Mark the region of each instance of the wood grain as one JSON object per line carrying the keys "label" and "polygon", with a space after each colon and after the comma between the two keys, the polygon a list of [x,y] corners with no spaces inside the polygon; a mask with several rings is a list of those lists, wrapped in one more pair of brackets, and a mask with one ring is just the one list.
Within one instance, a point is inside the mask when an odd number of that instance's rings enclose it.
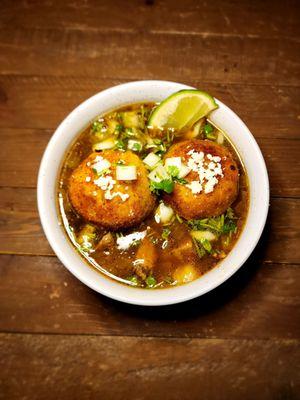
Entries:
{"label": "wood grain", "polygon": [[[120,0],[63,0],[3,0],[1,4],[0,29],[0,245],[0,258],[0,400],[105,399],[159,400],[230,399],[298,399],[300,391],[299,307],[300,241],[300,172],[298,159],[300,152],[300,9],[298,0],[211,1],[135,0],[128,2]],[[36,206],[36,177],[41,155],[52,133],[63,118],[79,103],[96,92],[116,84],[135,79],[164,79],[184,82],[212,93],[242,117],[262,148],[269,172],[272,198],[267,225],[258,246],[247,262],[232,278],[209,294],[181,305],[157,308],[145,308],[118,303],[94,292],[82,284],[65,269],[51,251],[40,226]]]}
{"label": "wood grain", "polygon": [[190,79],[218,82],[237,83],[269,84],[274,81],[279,84],[299,86],[300,62],[298,55],[300,51],[300,42],[283,38],[277,39],[270,38],[211,36],[200,38],[194,35],[190,35],[136,32],[103,32],[91,30],[66,30],[29,28],[13,28],[0,30],[0,56],[1,74],[44,75],[65,76],[116,77],[124,79],[168,79],[184,81]]}
{"label": "wood grain", "polygon": [[[0,76],[0,128],[12,128],[49,129],[54,130],[66,115],[80,103],[92,95],[102,90],[126,81],[122,79],[110,79],[82,77],[51,77],[9,76]],[[207,91],[218,98],[234,110],[245,122],[256,137],[263,138],[300,138],[300,113],[298,105],[300,98],[300,87],[278,86],[277,82],[272,82],[272,85],[245,85],[208,82],[201,80],[194,80],[190,77],[183,82],[190,85]]]}
{"label": "wood grain", "polygon": [[221,387],[224,394],[223,399],[296,399],[299,388],[299,343],[291,340],[279,341],[192,340],[184,339],[179,340],[134,338],[106,338],[67,336],[17,335],[2,334],[0,337],[2,374],[1,383],[7,397],[0,398],[13,400],[22,398],[39,399],[60,399],[64,398],[77,399],[137,399],[150,400],[163,398],[167,400],[184,399],[190,400],[202,398],[209,400],[219,398]]}
{"label": "wood grain", "polygon": [[[7,188],[0,188],[0,219],[2,227],[0,231],[0,253],[6,253],[52,255],[53,253],[42,231],[39,220],[36,203],[36,192],[34,189],[14,188],[5,187]],[[262,246],[260,253],[260,259],[270,262],[293,263],[300,263],[300,252],[299,243],[300,233],[298,228],[300,224],[300,216],[299,199],[289,199],[273,198],[271,204],[269,216],[265,230],[261,240]]]}
{"label": "wood grain", "polygon": [[[0,162],[2,166],[0,172],[0,186],[21,187],[36,187],[38,169],[43,153],[50,138],[53,133],[53,130],[31,129],[22,129],[0,128],[0,134],[2,145],[0,148]],[[258,142],[264,155],[268,169],[271,187],[271,195],[275,196],[290,197],[300,197],[300,170],[299,166],[300,140],[287,139],[259,138]]]}
{"label": "wood grain", "polygon": [[300,337],[299,312],[300,301],[299,289],[300,270],[299,265],[264,264],[260,262],[255,252],[245,265],[229,281],[205,296],[180,305],[164,307],[140,307],[123,304],[109,299],[92,291],[82,284],[66,270],[56,258],[48,257],[0,256],[0,273],[1,331],[10,332],[29,332],[137,336],[174,337],[231,338],[244,338],[277,339],[284,338],[295,339]]}
{"label": "wood grain", "polygon": [[41,29],[48,27],[53,29],[76,30],[119,31],[123,32],[142,31],[188,34],[205,36],[220,35],[232,37],[236,36],[273,37],[278,38],[282,36],[294,39],[299,30],[298,20],[299,16],[298,3],[294,1],[275,2],[271,0],[249,2],[245,1],[209,2],[193,0],[178,2],[171,0],[147,1],[133,0],[125,3],[121,0],[103,0],[67,1],[57,3],[53,8],[53,2],[45,1],[35,1],[27,2],[2,0],[2,25],[4,29],[10,28],[12,23],[17,26],[29,29],[37,27]]}

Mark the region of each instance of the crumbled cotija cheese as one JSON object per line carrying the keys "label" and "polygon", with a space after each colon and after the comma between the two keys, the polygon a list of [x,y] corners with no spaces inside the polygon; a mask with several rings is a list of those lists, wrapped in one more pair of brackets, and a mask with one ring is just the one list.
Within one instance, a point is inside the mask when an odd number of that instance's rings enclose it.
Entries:
{"label": "crumbled cotija cheese", "polygon": [[[100,156],[96,156],[95,161],[91,167],[99,173],[103,172],[103,174],[92,182],[99,187],[105,192],[104,196],[106,200],[111,200],[116,197],[119,196],[123,202],[129,198],[129,194],[120,192],[112,192],[113,188],[117,181],[113,179],[111,175],[108,175],[110,172],[109,168],[111,165],[109,161]],[[86,182],[88,177],[87,176]]]}
{"label": "crumbled cotija cheese", "polygon": [[111,191],[107,190],[104,195],[105,199],[110,200],[111,200],[115,197],[119,196],[123,202],[127,200],[129,198],[129,194],[125,194],[120,192],[115,192],[111,193]]}
{"label": "crumbled cotija cheese", "polygon": [[135,232],[131,234],[124,236],[118,237],[117,240],[117,248],[120,250],[126,250],[135,242],[144,239],[147,233],[147,230],[140,232]]}
{"label": "crumbled cotija cheese", "polygon": [[185,185],[195,194],[201,193],[204,189],[205,194],[211,193],[214,189],[218,182],[217,177],[224,177],[221,162],[221,157],[208,154],[205,156],[203,152],[197,152],[194,150],[190,150],[188,153],[189,157],[187,165],[192,171],[197,172],[199,177],[199,181],[193,181],[189,184]]}
{"label": "crumbled cotija cheese", "polygon": [[186,185],[192,192],[193,194],[197,194],[201,192],[202,190],[202,184],[198,181],[192,181],[191,183]]}

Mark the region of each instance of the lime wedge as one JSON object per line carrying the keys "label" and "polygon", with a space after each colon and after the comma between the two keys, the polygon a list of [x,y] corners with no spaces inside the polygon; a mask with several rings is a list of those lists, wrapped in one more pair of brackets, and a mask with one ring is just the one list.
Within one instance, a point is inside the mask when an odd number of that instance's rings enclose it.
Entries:
{"label": "lime wedge", "polygon": [[218,107],[213,97],[205,92],[198,90],[189,89],[179,91],[171,95],[159,104],[159,106],[151,113],[149,120],[149,125],[154,128],[173,128],[176,130],[180,130],[184,128],[190,128],[196,121],[205,116],[210,112]]}

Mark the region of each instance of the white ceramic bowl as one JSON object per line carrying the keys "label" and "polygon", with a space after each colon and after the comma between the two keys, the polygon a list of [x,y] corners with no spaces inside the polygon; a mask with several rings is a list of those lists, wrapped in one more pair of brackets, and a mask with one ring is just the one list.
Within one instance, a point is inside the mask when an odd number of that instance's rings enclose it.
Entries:
{"label": "white ceramic bowl", "polygon": [[254,138],[246,126],[236,114],[221,102],[217,100],[219,108],[211,113],[210,118],[218,126],[226,132],[235,145],[244,162],[248,174],[250,187],[250,207],[245,227],[239,239],[234,248],[226,258],[216,267],[197,280],[181,286],[164,289],[148,290],[129,287],[112,280],[89,266],[79,255],[72,246],[58,222],[58,212],[56,206],[56,188],[58,176],[62,161],[66,151],[74,139],[97,115],[127,104],[145,101],[160,101],[176,91],[192,87],[177,83],[165,81],[137,81],[116,86],[98,93],[81,104],[67,116],[54,133],[45,151],[40,167],[38,179],[38,205],[40,217],[44,231],[52,248],[65,267],[82,282],[99,293],[114,299],[132,304],[154,306],[178,303],[203,295],[224,282],[238,270],[247,259],[258,242],[265,224],[269,205],[269,185],[267,172],[264,160],[260,150]]}

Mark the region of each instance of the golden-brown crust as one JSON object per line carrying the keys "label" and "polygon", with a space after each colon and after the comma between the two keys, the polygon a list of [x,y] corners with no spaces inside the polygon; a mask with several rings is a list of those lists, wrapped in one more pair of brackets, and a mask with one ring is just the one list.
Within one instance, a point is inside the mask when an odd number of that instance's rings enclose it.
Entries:
{"label": "golden-brown crust", "polygon": [[[106,228],[112,230],[127,228],[137,225],[144,220],[153,209],[155,204],[155,197],[150,191],[146,168],[138,156],[130,151],[123,152],[112,150],[107,150],[100,153],[93,153],[78,166],[73,172],[70,178],[68,191],[70,200],[76,211],[88,221],[93,222]],[[115,180],[116,168],[116,163],[122,159],[127,165],[133,165],[137,167],[137,179],[132,181],[117,181],[111,193],[118,192],[127,193],[130,197],[124,202],[118,195],[110,200],[105,199],[103,190],[94,184],[93,180],[97,179],[97,175],[92,171],[92,163],[97,155],[100,155],[111,163],[111,172],[109,175]],[[91,182],[86,182],[86,176],[91,176]],[[91,163],[90,167],[86,163]]]}
{"label": "golden-brown crust", "polygon": [[[191,150],[198,152],[202,151],[205,154],[209,154],[221,157],[221,163],[224,176],[219,178],[219,182],[211,193],[206,194],[202,192],[198,194],[192,194],[191,190],[184,185],[176,183],[172,193],[164,196],[164,200],[173,207],[176,212],[182,217],[189,219],[203,218],[221,215],[231,205],[236,198],[238,193],[238,185],[239,175],[237,163],[228,149],[213,142],[208,140],[203,140],[193,139],[180,142],[171,146],[164,158],[173,157],[181,157],[184,163],[189,157],[187,153]],[[184,179],[189,182],[199,179],[197,173],[192,171]]]}

